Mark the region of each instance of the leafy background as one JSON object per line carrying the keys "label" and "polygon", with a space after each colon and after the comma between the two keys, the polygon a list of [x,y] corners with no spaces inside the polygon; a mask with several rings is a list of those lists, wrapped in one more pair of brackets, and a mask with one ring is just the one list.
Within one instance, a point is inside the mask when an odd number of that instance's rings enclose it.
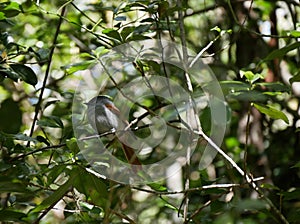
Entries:
{"label": "leafy background", "polygon": [[[0,221],[24,223],[152,223],[276,223],[299,223],[300,168],[299,135],[299,97],[300,91],[299,54],[299,1],[221,1],[204,0],[184,1],[150,1],[146,0],[126,1],[24,1],[14,1],[0,2],[0,123],[1,169],[0,184],[1,202]],[[150,38],[164,38],[187,46],[197,52],[204,50],[203,59],[211,68],[219,80],[228,105],[228,126],[221,149],[251,176],[265,178],[257,182],[260,191],[254,190],[220,154],[206,170],[197,170],[200,152],[196,150],[190,162],[190,168],[182,167],[182,177],[171,183],[182,191],[176,195],[167,180],[147,186],[135,187],[124,185],[96,176],[88,170],[88,164],[82,159],[73,134],[71,119],[71,107],[76,84],[79,78],[76,74],[92,65],[99,54],[123,43]],[[162,75],[161,68],[148,60],[141,65],[150,68]],[[205,129],[209,114],[209,108],[199,115]],[[132,77],[124,75],[117,85],[129,82]],[[186,88],[185,79],[174,74],[175,79]],[[230,187],[221,186],[229,182]],[[148,106],[155,106],[154,100]],[[106,90],[112,93],[117,90]]]}

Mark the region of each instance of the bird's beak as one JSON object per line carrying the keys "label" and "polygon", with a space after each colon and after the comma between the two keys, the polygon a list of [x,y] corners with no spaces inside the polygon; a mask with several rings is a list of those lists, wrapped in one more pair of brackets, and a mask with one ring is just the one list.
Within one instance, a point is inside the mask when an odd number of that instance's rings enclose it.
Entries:
{"label": "bird's beak", "polygon": [[120,114],[120,113],[119,109],[112,104],[105,104],[105,107],[112,111],[112,112],[116,114]]}

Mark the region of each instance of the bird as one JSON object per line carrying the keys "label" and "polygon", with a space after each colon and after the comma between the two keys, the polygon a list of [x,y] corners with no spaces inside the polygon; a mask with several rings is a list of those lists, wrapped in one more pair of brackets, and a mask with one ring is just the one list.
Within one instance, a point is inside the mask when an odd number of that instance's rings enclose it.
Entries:
{"label": "bird", "polygon": [[119,109],[115,106],[110,97],[104,95],[100,95],[92,98],[87,104],[86,102],[87,108],[87,117],[89,123],[92,127],[98,134],[102,134],[113,130],[116,132],[121,130],[121,134],[118,139],[120,142],[127,161],[131,166],[133,171],[137,172],[142,169],[142,164],[136,154],[134,150],[129,146],[125,143],[130,139],[131,140],[135,138],[134,134],[129,130],[124,130],[129,124],[127,120],[122,119],[122,115]]}

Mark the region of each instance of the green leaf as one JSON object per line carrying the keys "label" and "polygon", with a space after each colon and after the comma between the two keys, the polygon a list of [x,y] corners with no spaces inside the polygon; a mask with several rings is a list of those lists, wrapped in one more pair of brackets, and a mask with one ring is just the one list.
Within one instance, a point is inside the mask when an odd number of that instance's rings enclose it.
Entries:
{"label": "green leaf", "polygon": [[268,96],[259,91],[253,90],[249,91],[243,91],[230,93],[227,97],[231,97],[235,99],[243,101],[256,102],[264,102],[268,100],[269,98]]}
{"label": "green leaf", "polygon": [[9,68],[4,67],[0,65],[0,74],[6,78],[6,77],[11,79],[16,82],[18,81],[20,77],[19,76],[19,75]]}
{"label": "green leaf", "polygon": [[102,46],[100,47],[99,47],[94,50],[93,51],[93,52],[96,56],[97,58],[101,58],[99,57],[109,52],[109,50]]}
{"label": "green leaf", "polygon": [[290,51],[300,47],[300,42],[296,42],[292,44],[291,44],[280,49],[275,50],[270,53],[264,60],[265,61],[272,60],[276,58],[282,58],[284,56]]}
{"label": "green leaf", "polygon": [[289,123],[289,121],[287,117],[283,112],[271,107],[267,105],[257,104],[255,103],[253,104],[255,108],[259,110],[261,113],[265,114],[274,119],[281,119],[287,123],[288,125]]}
{"label": "green leaf", "polygon": [[38,135],[36,138],[37,141],[44,143],[48,146],[50,146],[50,144],[46,138],[42,136]]}
{"label": "green leaf", "polygon": [[300,37],[300,31],[294,30],[292,32],[291,30],[288,34],[293,37],[297,37],[296,38]]}
{"label": "green leaf", "polygon": [[31,141],[36,142],[36,139],[28,136],[27,135],[22,133],[17,133],[19,134],[15,134],[14,137],[16,140],[27,141]]}
{"label": "green leaf", "polygon": [[244,75],[249,83],[253,83],[259,79],[263,78],[263,76],[261,74],[257,73],[255,74],[251,71],[240,71],[241,75],[242,78]]}
{"label": "green leaf", "polygon": [[236,206],[235,206],[238,211],[243,212],[246,210],[251,211],[266,209],[268,206],[264,200],[248,199],[244,199],[246,200],[242,200],[237,203]]}
{"label": "green leaf", "polygon": [[[0,141],[2,145],[2,147],[4,146],[8,148],[9,149],[13,148],[15,146],[14,142],[13,135],[5,133],[4,133],[0,131]],[[0,116],[1,118],[1,114]],[[1,121],[0,123],[1,125]]]}
{"label": "green leaf", "polygon": [[221,31],[221,29],[217,26],[214,27],[209,30],[213,31],[217,31],[219,34]]}
{"label": "green leaf", "polygon": [[54,182],[57,178],[60,175],[67,169],[66,166],[68,165],[64,164],[58,164],[51,168],[50,169],[47,173],[48,174],[47,177],[47,186],[49,186],[54,183]]}
{"label": "green leaf", "polygon": [[0,20],[3,20],[7,18],[3,12],[0,12]]}
{"label": "green leaf", "polygon": [[115,30],[111,28],[109,28],[102,31],[102,33],[106,35],[107,35],[107,36],[120,41],[122,40],[120,34]]}
{"label": "green leaf", "polygon": [[72,139],[68,139],[66,142],[67,147],[72,151],[75,156],[80,150],[77,144],[77,139],[75,138],[70,138]]}
{"label": "green leaf", "polygon": [[50,50],[50,49],[41,48],[39,49],[35,52],[39,61],[44,61],[48,59],[49,58]]}
{"label": "green leaf", "polygon": [[42,203],[37,206],[37,207],[32,210],[32,212],[39,212],[45,209],[55,205],[58,201],[62,199],[69,190],[73,183],[73,177],[70,177],[67,181],[51,194],[49,197],[42,201]]}
{"label": "green leaf", "polygon": [[16,183],[9,181],[5,181],[1,180],[0,183],[0,193],[15,192],[22,193],[26,193],[31,192],[25,187],[27,186],[21,183]]}
{"label": "green leaf", "polygon": [[65,71],[69,74],[72,74],[78,71],[87,69],[96,63],[95,60],[85,60],[87,61],[83,61],[78,63],[70,64],[72,65],[63,66],[62,69],[67,70]]}
{"label": "green leaf", "polygon": [[99,206],[105,206],[107,202],[108,198],[108,194],[107,187],[104,180],[95,176],[84,169],[80,167],[79,167],[72,169],[72,176],[76,176],[74,180],[74,187],[80,192],[86,195],[87,198],[90,198],[93,203]]}
{"label": "green leaf", "polygon": [[126,39],[131,33],[133,33],[133,32],[135,28],[136,27],[130,26],[126,26],[128,27],[124,27],[121,32],[120,35],[121,35],[123,40],[127,40]]}
{"label": "green leaf", "polygon": [[269,190],[273,190],[280,191],[280,190],[281,189],[276,186],[272,184],[267,183],[263,183],[261,186],[261,187]]}
{"label": "green leaf", "polygon": [[300,168],[300,161],[293,166],[291,167],[294,168]]}
{"label": "green leaf", "polygon": [[298,73],[298,74],[289,79],[290,84],[294,83],[295,82],[300,82],[300,73]]}
{"label": "green leaf", "polygon": [[126,16],[118,16],[113,19],[116,21],[126,21]]}
{"label": "green leaf", "polygon": [[269,90],[275,91],[278,92],[286,92],[290,91],[290,87],[280,82],[259,82],[254,85],[266,88]]}
{"label": "green leaf", "polygon": [[38,81],[36,75],[32,69],[22,64],[9,64],[10,68],[19,76],[19,78],[28,83],[34,86],[36,85]]}
{"label": "green leaf", "polygon": [[226,205],[227,203],[221,201],[215,200],[217,201],[213,201],[210,206],[211,207],[211,211],[214,213],[221,213],[225,210],[223,209],[228,205]]}
{"label": "green leaf", "polygon": [[165,205],[166,207],[171,209],[177,212],[178,210],[179,209],[175,206],[169,203],[166,203]]}
{"label": "green leaf", "polygon": [[22,223],[20,222],[22,218],[26,217],[26,214],[25,214],[21,212],[5,209],[1,210],[0,211],[0,221],[3,222],[15,222]]}
{"label": "green leaf", "polygon": [[22,124],[22,112],[18,103],[14,101],[10,98],[7,99],[1,103],[0,112],[0,130],[4,131],[7,133],[13,134],[18,133]]}
{"label": "green leaf", "polygon": [[20,6],[17,2],[3,2],[5,3],[0,3],[0,11],[4,13],[5,13],[6,18],[7,17],[14,17],[18,15],[21,11]]}
{"label": "green leaf", "polygon": [[147,25],[141,25],[135,28],[134,33],[137,34],[141,34],[147,31],[149,31],[149,30],[151,26],[150,24],[145,24]]}
{"label": "green leaf", "polygon": [[150,183],[148,184],[147,184],[150,188],[156,191],[165,192],[167,191],[167,188],[164,186],[158,183]]}
{"label": "green leaf", "polygon": [[282,193],[284,197],[282,198],[286,201],[289,200],[299,200],[300,196],[300,189],[298,188],[295,189],[295,190],[287,192],[284,192]]}
{"label": "green leaf", "polygon": [[39,126],[44,127],[61,128],[65,127],[64,126],[63,123],[59,117],[55,116],[49,116],[47,117],[43,117],[41,121],[40,119],[37,123]]}
{"label": "green leaf", "polygon": [[249,88],[251,88],[249,83],[247,83],[239,81],[221,81],[220,83],[222,90],[225,95],[232,93],[242,91],[246,91],[251,89]]}

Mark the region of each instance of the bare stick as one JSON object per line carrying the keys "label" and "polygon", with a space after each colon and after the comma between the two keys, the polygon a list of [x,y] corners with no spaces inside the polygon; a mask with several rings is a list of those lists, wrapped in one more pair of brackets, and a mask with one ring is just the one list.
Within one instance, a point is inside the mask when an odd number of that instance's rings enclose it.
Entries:
{"label": "bare stick", "polygon": [[[64,16],[66,8],[66,4],[62,9],[59,20],[54,37],[52,46],[50,51],[49,56],[48,62],[46,70],[45,75],[42,86],[38,101],[35,107],[35,112],[29,136],[32,137],[37,119],[41,108],[41,105],[43,98],[44,91],[46,86],[50,71],[52,59],[57,41],[60,30],[61,25],[63,20],[62,17]],[[27,142],[27,147],[31,146],[30,145],[30,141]]]}

